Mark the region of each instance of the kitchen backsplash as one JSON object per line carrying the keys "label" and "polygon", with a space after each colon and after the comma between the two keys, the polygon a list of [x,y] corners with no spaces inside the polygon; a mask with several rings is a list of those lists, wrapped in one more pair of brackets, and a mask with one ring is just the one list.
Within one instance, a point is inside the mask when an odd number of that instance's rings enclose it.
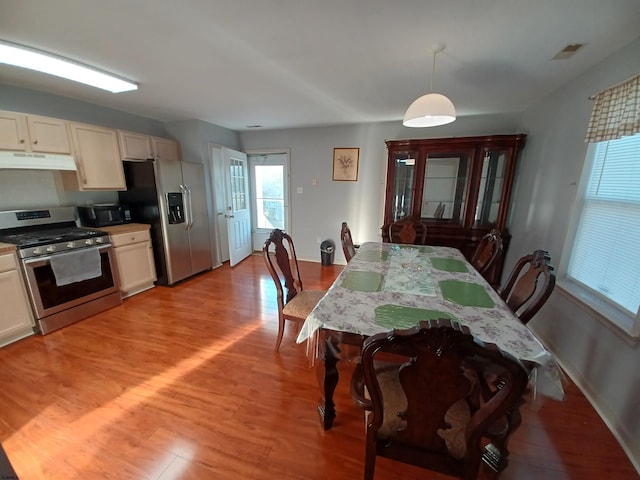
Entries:
{"label": "kitchen backsplash", "polygon": [[87,192],[67,191],[62,188],[62,183],[59,172],[41,170],[0,170],[0,210],[22,209],[66,205],[77,205],[91,203],[114,203],[118,201],[117,192]]}

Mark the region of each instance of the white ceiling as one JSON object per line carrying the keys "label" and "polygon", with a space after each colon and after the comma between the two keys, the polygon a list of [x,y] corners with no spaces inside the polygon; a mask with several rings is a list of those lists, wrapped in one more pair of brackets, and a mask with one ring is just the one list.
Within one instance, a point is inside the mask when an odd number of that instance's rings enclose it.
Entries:
{"label": "white ceiling", "polygon": [[[412,100],[429,91],[434,43],[446,43],[446,50],[437,56],[434,91],[451,97],[460,116],[488,113],[519,112],[640,36],[640,0],[149,0],[0,0],[0,39],[52,52],[111,72],[139,83],[139,91],[117,94],[104,93],[93,88],[0,64],[0,82],[58,94],[164,121],[196,118],[235,130],[246,130],[248,125],[260,125],[266,129],[400,120]],[[569,60],[551,60],[556,53],[570,43],[586,44]]]}

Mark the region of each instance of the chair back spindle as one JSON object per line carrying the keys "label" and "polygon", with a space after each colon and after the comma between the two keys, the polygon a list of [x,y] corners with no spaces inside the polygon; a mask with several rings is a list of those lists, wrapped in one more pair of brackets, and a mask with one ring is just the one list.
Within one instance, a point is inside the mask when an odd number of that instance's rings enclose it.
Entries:
{"label": "chair back spindle", "polygon": [[407,244],[417,244],[421,245],[426,244],[427,234],[427,229],[426,224],[418,220],[412,219],[403,219],[394,222],[389,225],[389,238],[392,243]]}
{"label": "chair back spindle", "polygon": [[471,263],[485,279],[492,267],[502,258],[503,250],[503,243],[501,234],[499,230],[493,229],[481,239],[472,258]]}
{"label": "chair back spindle", "polygon": [[342,222],[341,231],[340,235],[343,252],[346,260],[348,262],[355,256],[356,252],[356,247],[353,242],[350,230],[348,226],[347,222]]}
{"label": "chair back spindle", "polygon": [[547,251],[537,250],[532,253],[523,257],[518,261],[504,286],[498,292],[501,297],[524,324],[528,323],[544,304],[550,296],[555,286],[555,274],[554,269],[550,264],[550,257]]}

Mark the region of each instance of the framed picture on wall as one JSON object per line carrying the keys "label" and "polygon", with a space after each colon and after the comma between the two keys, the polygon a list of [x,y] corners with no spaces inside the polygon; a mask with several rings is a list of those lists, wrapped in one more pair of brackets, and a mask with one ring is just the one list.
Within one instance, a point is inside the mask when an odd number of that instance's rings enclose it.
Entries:
{"label": "framed picture on wall", "polygon": [[359,152],[359,148],[334,148],[333,157],[333,181],[357,181],[358,177]]}

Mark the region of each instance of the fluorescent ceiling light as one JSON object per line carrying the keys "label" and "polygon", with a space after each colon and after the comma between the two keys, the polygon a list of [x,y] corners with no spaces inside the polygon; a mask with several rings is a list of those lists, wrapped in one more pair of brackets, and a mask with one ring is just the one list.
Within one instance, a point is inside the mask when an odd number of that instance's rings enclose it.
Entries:
{"label": "fluorescent ceiling light", "polygon": [[44,52],[3,41],[0,41],[0,62],[57,76],[106,90],[115,93],[137,90],[138,85],[82,64]]}

